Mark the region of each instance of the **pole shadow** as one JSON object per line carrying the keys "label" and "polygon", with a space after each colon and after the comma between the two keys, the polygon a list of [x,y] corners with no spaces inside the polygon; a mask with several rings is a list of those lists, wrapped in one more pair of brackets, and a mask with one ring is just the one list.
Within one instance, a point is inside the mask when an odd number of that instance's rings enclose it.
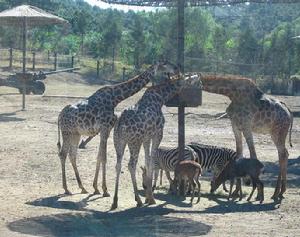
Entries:
{"label": "pole shadow", "polygon": [[16,117],[16,113],[20,111],[20,110],[17,111],[9,113],[4,113],[0,114],[0,122],[15,122],[22,121],[26,120],[24,118],[20,118]]}
{"label": "pole shadow", "polygon": [[94,201],[103,197],[98,195],[96,196],[92,194],[91,194],[84,198],[80,201],[79,202],[69,201],[60,200],[61,198],[69,196],[69,195],[64,194],[60,194],[58,195],[52,196],[44,198],[40,198],[33,201],[26,202],[25,204],[35,206],[43,207],[47,207],[59,209],[73,210],[76,211],[84,211],[89,210],[85,208],[88,206],[88,202]]}
{"label": "pole shadow", "polygon": [[35,217],[22,219],[12,222],[7,225],[8,229],[14,232],[36,236],[62,237],[67,236],[77,237],[100,236],[113,236],[134,237],[147,236],[151,237],[158,236],[194,236],[205,235],[211,230],[211,226],[198,221],[191,220],[191,219],[166,216],[168,214],[172,212],[172,209],[164,208],[160,206],[155,207],[133,208],[118,212],[108,212],[90,211],[83,213],[70,213],[51,215],[46,215]]}

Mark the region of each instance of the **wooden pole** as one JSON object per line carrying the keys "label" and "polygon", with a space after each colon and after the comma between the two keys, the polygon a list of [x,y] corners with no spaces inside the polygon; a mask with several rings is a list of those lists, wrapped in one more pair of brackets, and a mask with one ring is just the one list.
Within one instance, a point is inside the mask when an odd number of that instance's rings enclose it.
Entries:
{"label": "wooden pole", "polygon": [[115,65],[115,47],[113,47],[112,52],[112,73],[114,73]]}
{"label": "wooden pole", "polygon": [[[178,9],[177,24],[178,33],[177,38],[177,63],[182,73],[184,73],[184,4],[185,0],[178,0],[177,11]],[[178,114],[178,134],[179,160],[183,160],[184,156],[185,138],[185,108],[183,104],[179,101]],[[185,187],[184,181],[179,184],[180,195],[184,195],[184,191]]]}
{"label": "wooden pole", "polygon": [[36,53],[34,52],[32,52],[32,69],[34,72],[35,68],[35,57]]}
{"label": "wooden pole", "polygon": [[23,88],[22,105],[22,110],[25,110],[25,103],[26,87],[25,75],[26,71],[26,52],[27,30],[27,26],[26,17],[23,17],[23,71],[22,69],[23,75]]}
{"label": "wooden pole", "polygon": [[97,79],[99,77],[100,65],[100,61],[98,59],[97,61]]}
{"label": "wooden pole", "polygon": [[125,80],[125,74],[126,68],[124,66],[123,69],[122,77],[123,83]]}
{"label": "wooden pole", "polygon": [[74,68],[74,55],[72,55],[71,60],[71,68]]}
{"label": "wooden pole", "polygon": [[11,47],[9,50],[9,68],[12,68],[13,56],[13,50]]}
{"label": "wooden pole", "polygon": [[57,69],[57,52],[55,52],[54,55],[54,71],[58,70]]}
{"label": "wooden pole", "polygon": [[[178,0],[178,23],[177,54],[177,63],[180,68],[181,72],[184,73],[184,4],[185,0]],[[185,110],[184,106],[181,103],[178,108],[178,137],[179,155],[180,159],[183,159],[184,154],[185,138],[185,119],[184,114]]]}

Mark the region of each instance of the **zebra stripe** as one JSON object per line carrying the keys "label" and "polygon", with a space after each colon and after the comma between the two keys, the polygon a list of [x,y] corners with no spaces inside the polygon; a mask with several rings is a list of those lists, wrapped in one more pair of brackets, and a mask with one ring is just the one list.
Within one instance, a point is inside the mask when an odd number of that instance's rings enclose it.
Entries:
{"label": "zebra stripe", "polygon": [[220,172],[223,168],[227,161],[235,159],[237,159],[237,153],[233,150],[228,148],[213,146],[196,143],[192,143],[187,145],[191,148],[197,153],[198,157],[198,158],[197,162],[201,165],[202,169],[213,169],[215,175]]}
{"label": "zebra stripe", "polygon": [[[159,147],[154,158],[154,169],[157,170],[161,169],[167,171],[174,171],[175,167],[179,160],[178,153],[179,155],[179,150],[180,149],[176,148]],[[185,147],[183,160],[195,160],[197,155],[193,150],[188,147]]]}

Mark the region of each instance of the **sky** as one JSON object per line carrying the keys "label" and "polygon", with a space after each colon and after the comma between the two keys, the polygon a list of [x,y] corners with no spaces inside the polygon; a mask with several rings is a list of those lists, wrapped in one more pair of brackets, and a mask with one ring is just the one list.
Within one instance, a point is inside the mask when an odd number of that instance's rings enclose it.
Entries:
{"label": "sky", "polygon": [[120,5],[114,4],[110,4],[103,2],[99,0],[83,0],[93,6],[97,6],[101,8],[114,8],[120,10],[127,11],[131,10],[138,11],[144,11],[142,10],[148,11],[152,11],[155,9],[151,7],[146,7],[132,6]]}

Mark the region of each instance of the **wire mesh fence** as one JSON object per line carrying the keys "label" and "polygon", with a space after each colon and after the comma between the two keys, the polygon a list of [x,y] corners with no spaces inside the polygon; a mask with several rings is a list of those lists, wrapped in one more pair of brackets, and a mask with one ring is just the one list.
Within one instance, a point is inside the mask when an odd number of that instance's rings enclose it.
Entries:
{"label": "wire mesh fence", "polygon": [[[74,67],[79,64],[79,58],[72,55],[61,55],[57,53],[47,52],[31,51],[27,51],[26,56],[26,66],[27,70],[57,70],[63,68],[69,68]],[[8,48],[6,49],[0,49],[0,66],[3,68],[9,68],[17,70],[22,67],[23,63],[23,54],[22,50],[16,49]]]}

